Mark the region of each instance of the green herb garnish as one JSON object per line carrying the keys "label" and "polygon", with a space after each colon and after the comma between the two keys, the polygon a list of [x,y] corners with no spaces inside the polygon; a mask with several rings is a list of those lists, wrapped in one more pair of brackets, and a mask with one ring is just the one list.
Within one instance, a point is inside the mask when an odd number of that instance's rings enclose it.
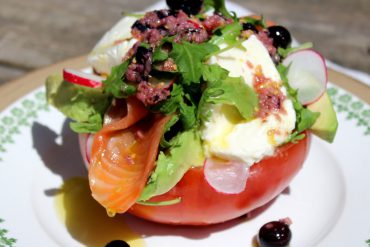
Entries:
{"label": "green herb garnish", "polygon": [[224,42],[229,45],[231,45],[235,44],[238,40],[238,38],[242,30],[242,25],[238,22],[234,22],[231,24],[229,24],[215,31],[215,34],[209,42],[213,44],[218,45]]}
{"label": "green herb garnish", "polygon": [[306,42],[308,43],[301,44],[300,46],[296,47],[290,47],[285,49],[281,47],[278,48],[278,53],[281,57],[285,58],[286,57],[291,53],[301,50],[308,49],[313,47],[313,44],[310,42]]}
{"label": "green herb garnish", "polygon": [[116,98],[126,98],[136,93],[136,87],[132,85],[130,85],[124,82],[124,78],[125,72],[126,72],[130,61],[126,59],[126,61],[119,65],[112,68],[111,73],[106,80],[103,81],[104,89],[105,92],[112,95]]}
{"label": "green herb garnish", "polygon": [[218,50],[219,50],[218,46],[210,43],[193,44],[188,42],[184,42],[180,44],[177,43],[173,43],[173,48],[169,55],[172,59],[173,58],[182,77],[183,83],[188,85],[193,82],[194,83],[200,83],[200,79],[202,74],[202,63],[205,57],[209,54]]}
{"label": "green herb garnish", "polygon": [[230,18],[232,18],[233,17],[231,13],[226,9],[225,1],[223,0],[205,0],[203,5],[206,10],[210,9],[214,9],[215,12],[220,13],[224,16]]}
{"label": "green herb garnish", "polygon": [[155,202],[141,201],[137,201],[136,203],[141,205],[150,206],[167,206],[176,204],[181,202],[181,198],[176,198],[176,199],[165,201]]}
{"label": "green herb garnish", "polygon": [[255,26],[261,26],[262,28],[266,28],[268,27],[265,19],[263,15],[261,15],[259,19],[251,17],[246,17],[242,18],[243,21],[249,23],[253,24]]}

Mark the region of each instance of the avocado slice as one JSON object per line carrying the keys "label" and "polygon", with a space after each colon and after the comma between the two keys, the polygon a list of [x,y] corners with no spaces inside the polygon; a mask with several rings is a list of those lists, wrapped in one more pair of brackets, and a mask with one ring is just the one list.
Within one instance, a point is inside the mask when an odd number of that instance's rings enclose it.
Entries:
{"label": "avocado slice", "polygon": [[319,137],[324,140],[332,143],[335,137],[338,126],[338,122],[337,117],[330,98],[326,91],[318,100],[311,104],[306,107],[313,112],[319,112],[320,114],[315,123],[310,129],[311,132]]}
{"label": "avocado slice", "polygon": [[175,137],[175,143],[166,153],[160,152],[156,163],[156,167],[150,178],[139,199],[139,201],[146,201],[154,196],[163,194],[167,192],[175,186],[192,166],[199,166],[203,165],[205,157],[204,156],[200,137],[196,130],[192,129],[181,133]]}

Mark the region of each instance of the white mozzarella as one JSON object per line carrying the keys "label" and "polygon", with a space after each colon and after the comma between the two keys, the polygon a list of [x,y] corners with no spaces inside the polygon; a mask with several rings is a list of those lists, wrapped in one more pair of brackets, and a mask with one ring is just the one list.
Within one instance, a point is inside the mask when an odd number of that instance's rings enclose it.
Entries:
{"label": "white mozzarella", "polygon": [[[291,100],[285,99],[283,103],[283,110],[276,114],[271,114],[265,119],[257,118],[247,122],[238,117],[235,108],[229,106],[219,105],[215,105],[211,106],[212,115],[204,124],[202,134],[203,139],[207,156],[214,156],[225,159],[232,160],[238,160],[243,162],[250,166],[267,156],[272,155],[277,147],[285,142],[294,128],[296,119],[295,112]],[[212,58],[211,62],[216,63],[230,72],[230,76],[238,77],[242,76],[247,84],[253,87],[253,79],[257,65],[262,69],[263,76],[281,84],[281,78],[275,66],[266,49],[256,36],[252,36],[242,44],[245,50],[238,48],[233,48]],[[286,96],[286,89],[281,86],[281,90]]]}
{"label": "white mozzarella", "polygon": [[[277,82],[281,80],[280,76],[267,50],[261,41],[253,34],[249,39],[243,42],[242,45],[244,49],[236,47],[228,50],[211,58],[211,63],[216,63],[230,72],[230,77],[237,77],[242,76],[247,84],[252,87],[253,80],[254,70],[257,65],[261,65],[262,72],[266,77],[271,79]],[[253,65],[253,68],[249,67]]]}
{"label": "white mozzarella", "polygon": [[89,64],[98,72],[104,74],[109,74],[112,67],[121,64],[122,60],[125,55],[132,47],[137,41],[137,40],[132,37],[131,32],[131,27],[137,19],[133,17],[123,17],[120,21],[107,32],[95,46],[92,51],[89,55],[87,59]]}

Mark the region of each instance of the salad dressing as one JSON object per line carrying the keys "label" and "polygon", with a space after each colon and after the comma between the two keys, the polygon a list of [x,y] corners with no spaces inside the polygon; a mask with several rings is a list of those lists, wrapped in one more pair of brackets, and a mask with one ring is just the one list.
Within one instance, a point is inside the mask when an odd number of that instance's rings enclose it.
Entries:
{"label": "salad dressing", "polygon": [[146,244],[143,238],[137,233],[132,230],[121,215],[117,215],[113,218],[108,216],[106,210],[99,205],[91,196],[88,180],[80,177],[75,177],[65,181],[60,189],[60,193],[56,194],[55,201],[56,211],[59,218],[65,225],[72,238],[73,238],[82,244],[89,247],[101,247],[114,240],[124,240],[132,247],[145,247]]}

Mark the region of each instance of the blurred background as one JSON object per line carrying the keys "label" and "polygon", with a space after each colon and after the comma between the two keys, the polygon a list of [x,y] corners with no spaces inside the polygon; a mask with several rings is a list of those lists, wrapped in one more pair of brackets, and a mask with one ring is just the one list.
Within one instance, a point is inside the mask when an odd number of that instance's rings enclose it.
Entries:
{"label": "blurred background", "polygon": [[[116,22],[121,18],[121,13],[139,11],[153,4],[157,0],[104,0],[11,0],[0,0],[0,85],[7,81],[14,79],[32,70],[52,64],[65,59],[88,53],[103,34]],[[340,65],[370,73],[370,0],[233,0],[237,3],[258,14],[263,13],[265,17],[287,27],[299,42],[313,41],[316,50],[320,51],[325,57]]]}

